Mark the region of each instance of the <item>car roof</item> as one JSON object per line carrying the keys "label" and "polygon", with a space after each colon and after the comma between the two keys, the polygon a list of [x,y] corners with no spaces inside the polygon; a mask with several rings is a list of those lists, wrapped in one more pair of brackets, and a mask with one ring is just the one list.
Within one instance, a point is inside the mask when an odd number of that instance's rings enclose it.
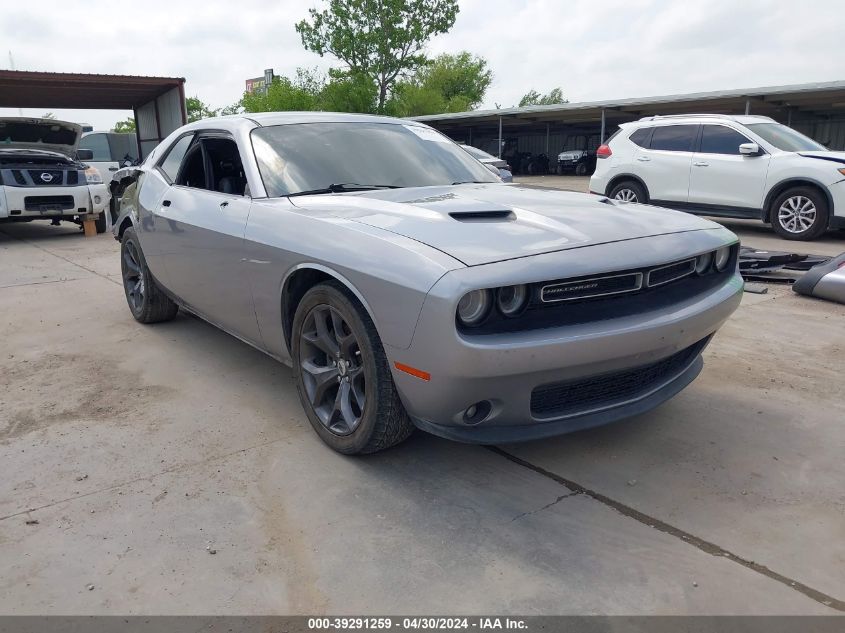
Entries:
{"label": "car roof", "polygon": [[674,115],[661,115],[649,116],[639,119],[636,123],[658,122],[675,123],[699,123],[707,121],[728,121],[744,125],[769,122],[776,122],[772,118],[760,115],[738,115],[695,113],[694,114]]}
{"label": "car roof", "polygon": [[223,124],[227,127],[234,125],[246,124],[250,127],[259,126],[269,126],[302,123],[349,122],[361,123],[359,122],[386,123],[419,126],[425,125],[414,121],[385,116],[362,114],[306,111],[304,112],[275,112],[245,113],[205,119],[188,125],[190,127],[207,127],[216,123]]}

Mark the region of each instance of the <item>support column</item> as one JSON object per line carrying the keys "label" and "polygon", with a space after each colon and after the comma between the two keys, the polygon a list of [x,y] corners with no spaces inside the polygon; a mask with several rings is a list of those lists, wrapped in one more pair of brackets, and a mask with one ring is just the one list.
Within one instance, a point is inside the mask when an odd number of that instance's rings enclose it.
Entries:
{"label": "support column", "polygon": [[606,110],[602,109],[601,114],[601,125],[600,140],[600,144],[604,144],[605,139],[606,125],[606,116],[605,111]]}
{"label": "support column", "polygon": [[546,126],[546,135],[545,152],[547,157],[549,156],[550,146],[550,125],[547,121]]}
{"label": "support column", "polygon": [[497,157],[501,160],[502,152],[502,118],[503,117],[499,116],[498,125],[499,125],[498,132],[498,146]]}
{"label": "support column", "polygon": [[751,100],[747,98],[745,106],[745,115],[749,115],[751,110]]}

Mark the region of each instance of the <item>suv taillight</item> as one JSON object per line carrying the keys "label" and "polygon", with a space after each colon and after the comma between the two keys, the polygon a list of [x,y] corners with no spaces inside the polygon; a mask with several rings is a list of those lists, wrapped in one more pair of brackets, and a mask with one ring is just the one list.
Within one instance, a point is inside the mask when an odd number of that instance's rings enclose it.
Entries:
{"label": "suv taillight", "polygon": [[607,158],[611,156],[612,152],[609,146],[605,144],[603,144],[598,147],[596,154],[597,158]]}

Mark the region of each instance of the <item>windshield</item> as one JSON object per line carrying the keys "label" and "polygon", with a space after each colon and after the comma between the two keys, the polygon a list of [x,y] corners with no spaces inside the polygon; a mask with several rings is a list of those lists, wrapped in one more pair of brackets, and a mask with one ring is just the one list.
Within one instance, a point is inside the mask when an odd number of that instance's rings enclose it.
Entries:
{"label": "windshield", "polygon": [[827,151],[827,148],[806,136],[787,126],[777,123],[757,123],[753,124],[748,124],[747,127],[766,141],[778,149],[789,152],[808,151]]}
{"label": "windshield", "polygon": [[444,185],[467,182],[500,182],[493,174],[449,139],[430,128],[408,124],[360,122],[332,122],[279,125],[254,129],[252,133],[253,146],[259,168],[268,196],[277,197],[318,190],[343,190],[339,185],[350,183],[356,188],[409,187]]}
{"label": "windshield", "polygon": [[498,160],[497,158],[491,155],[484,151],[474,147],[466,145],[461,145],[470,155],[479,160]]}

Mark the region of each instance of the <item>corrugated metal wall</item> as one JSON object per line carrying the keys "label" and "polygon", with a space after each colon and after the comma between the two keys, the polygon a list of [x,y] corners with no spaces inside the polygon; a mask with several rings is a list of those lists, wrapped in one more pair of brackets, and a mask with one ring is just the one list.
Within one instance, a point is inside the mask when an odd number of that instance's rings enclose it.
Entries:
{"label": "corrugated metal wall", "polygon": [[825,145],[832,150],[845,150],[845,117],[836,117],[826,120],[793,119],[792,123],[792,127],[804,134]]}
{"label": "corrugated metal wall", "polygon": [[183,117],[184,107],[181,90],[176,87],[137,108],[135,112],[138,134],[140,142],[141,157],[146,157],[152,149],[156,147],[161,140],[183,125]]}

